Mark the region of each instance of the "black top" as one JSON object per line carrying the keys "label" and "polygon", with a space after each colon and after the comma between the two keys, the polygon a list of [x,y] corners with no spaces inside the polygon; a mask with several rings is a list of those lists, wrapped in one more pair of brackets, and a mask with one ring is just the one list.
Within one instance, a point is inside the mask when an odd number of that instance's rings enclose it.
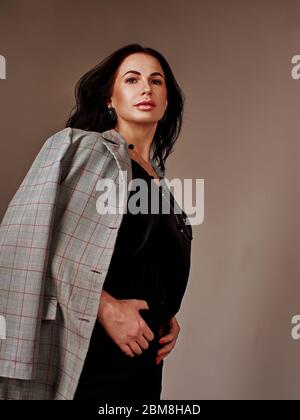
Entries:
{"label": "black top", "polygon": [[[148,182],[148,214],[137,213],[132,215],[129,211],[129,201],[134,200],[140,206],[140,200],[134,199],[140,189],[139,187],[133,188],[129,193],[127,211],[124,215],[118,234],[113,255],[103,287],[108,293],[119,299],[128,299],[133,298],[146,300],[160,318],[161,322],[170,320],[178,311],[186,288],[190,267],[191,240],[187,236],[187,232],[181,232],[180,228],[184,222],[181,215],[176,215],[182,224],[178,225],[175,214],[162,214],[160,205],[160,214],[151,214],[151,204],[150,187],[152,178],[145,169],[131,158],[132,166],[132,179],[141,178]],[[171,197],[173,203],[173,195]]]}
{"label": "black top", "polygon": [[[136,186],[129,193],[127,205],[127,213],[124,213],[121,225],[120,225],[114,250],[108,272],[104,282],[103,289],[117,299],[141,299],[146,300],[150,309],[141,310],[140,314],[153,332],[155,337],[149,344],[149,348],[136,358],[131,358],[125,355],[106,333],[100,323],[96,322],[87,358],[91,358],[94,351],[95,358],[99,358],[101,354],[107,362],[106,366],[109,366],[109,360],[114,361],[113,366],[117,366],[117,359],[132,360],[142,364],[142,360],[154,363],[158,345],[160,326],[167,327],[167,322],[178,312],[186,287],[189,275],[192,232],[191,225],[186,226],[182,214],[162,214],[161,205],[159,214],[143,213],[132,214],[129,210],[129,204],[138,194],[140,187]],[[132,179],[141,178],[147,182],[148,186],[149,209],[151,209],[150,184],[154,184],[160,198],[162,191],[144,168],[131,158],[132,166]],[[135,199],[136,205],[140,206],[141,202]],[[171,200],[173,203],[173,197],[171,193]]]}

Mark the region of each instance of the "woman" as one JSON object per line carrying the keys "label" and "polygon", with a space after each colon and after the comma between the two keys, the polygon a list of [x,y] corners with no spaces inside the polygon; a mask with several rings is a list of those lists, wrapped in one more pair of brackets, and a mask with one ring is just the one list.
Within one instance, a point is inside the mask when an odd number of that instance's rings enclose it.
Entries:
{"label": "woman", "polygon": [[[159,180],[163,181],[166,160],[180,132],[183,106],[183,96],[165,59],[155,50],[132,44],[119,49],[82,77],[76,88],[77,105],[65,128],[47,140],[8,208],[1,225],[0,237],[1,241],[0,265],[6,269],[2,271],[2,298],[0,315],[7,319],[7,338],[0,342],[0,376],[0,398],[5,399],[88,399],[106,400],[127,399],[160,399],[163,359],[174,347],[180,330],[176,318],[188,279],[192,231],[185,214],[176,214],[177,202],[170,196],[172,210],[170,214],[135,214],[127,211],[132,192],[124,194],[127,183],[123,180],[116,182],[117,175],[127,170],[128,180],[143,179],[148,187],[154,182],[163,200],[168,191],[165,185],[159,187]],[[95,214],[96,202],[95,181],[107,177],[119,186],[118,198],[123,197],[120,214]],[[40,230],[39,247],[35,246],[35,231],[32,226]],[[29,259],[34,260],[36,276],[34,280]],[[21,252],[19,238],[26,238],[26,243]],[[113,202],[109,193],[106,201],[112,208]],[[9,247],[15,251],[13,261],[8,251]],[[37,202],[34,214],[28,212]],[[13,297],[21,301],[21,305],[16,305]],[[26,216],[33,223],[25,224]],[[44,223],[36,223],[40,217]],[[17,225],[17,232],[11,229]]]}

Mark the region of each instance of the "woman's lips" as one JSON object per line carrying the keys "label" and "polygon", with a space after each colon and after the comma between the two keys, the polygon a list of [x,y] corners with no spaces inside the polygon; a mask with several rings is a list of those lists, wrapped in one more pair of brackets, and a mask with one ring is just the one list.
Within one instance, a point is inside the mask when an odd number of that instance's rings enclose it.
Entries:
{"label": "woman's lips", "polygon": [[148,111],[148,110],[152,110],[155,106],[154,105],[142,104],[137,104],[139,105],[135,105],[138,109]]}

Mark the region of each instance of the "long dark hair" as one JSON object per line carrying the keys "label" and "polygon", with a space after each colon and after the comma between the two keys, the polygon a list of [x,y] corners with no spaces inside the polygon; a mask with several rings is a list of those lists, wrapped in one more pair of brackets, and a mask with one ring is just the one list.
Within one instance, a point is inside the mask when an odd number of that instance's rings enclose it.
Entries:
{"label": "long dark hair", "polygon": [[157,128],[151,145],[152,157],[157,163],[164,175],[166,158],[173,152],[173,147],[181,131],[184,102],[185,100],[184,94],[176,81],[172,71],[166,59],[157,51],[148,47],[143,47],[138,44],[130,44],[121,48],[114,52],[82,76],[76,84],[75,89],[76,104],[73,108],[65,127],[77,128],[90,131],[103,132],[110,129],[115,128],[116,122],[109,119],[107,104],[111,98],[115,79],[118,68],[124,59],[131,54],[140,52],[148,54],[156,58],[160,63],[166,78],[166,82],[168,106],[165,112],[163,120],[158,121]]}

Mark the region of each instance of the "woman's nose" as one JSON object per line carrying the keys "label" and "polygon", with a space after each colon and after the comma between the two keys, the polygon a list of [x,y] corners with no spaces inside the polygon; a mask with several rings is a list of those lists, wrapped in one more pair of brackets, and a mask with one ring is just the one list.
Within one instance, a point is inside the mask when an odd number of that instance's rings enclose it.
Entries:
{"label": "woman's nose", "polygon": [[151,85],[147,82],[145,82],[143,86],[143,91],[146,92],[150,92],[151,90]]}

